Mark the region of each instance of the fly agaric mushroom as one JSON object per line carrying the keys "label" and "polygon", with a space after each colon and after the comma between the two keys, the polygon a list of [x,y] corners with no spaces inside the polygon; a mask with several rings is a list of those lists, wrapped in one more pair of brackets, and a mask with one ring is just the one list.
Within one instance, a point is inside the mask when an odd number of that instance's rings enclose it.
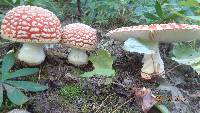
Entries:
{"label": "fly agaric mushroom", "polygon": [[1,36],[2,38],[17,42],[22,42],[24,43],[22,48],[20,49],[18,54],[17,57],[20,61],[24,61],[30,65],[37,65],[43,62],[45,58],[45,54],[43,50],[43,43],[56,43],[60,41],[61,35],[61,25],[59,19],[53,13],[46,9],[40,8],[42,7],[32,6],[18,6],[9,11],[4,18],[2,22],[1,29]]}
{"label": "fly agaric mushroom", "polygon": [[75,23],[67,25],[63,28],[63,36],[61,40],[61,43],[67,45],[69,47],[71,47],[71,50],[68,56],[68,61],[73,64],[77,66],[85,64],[89,63],[88,62],[88,54],[87,56],[86,51],[90,51],[95,49],[96,47],[97,41],[96,34],[96,30],[87,25],[80,23]]}
{"label": "fly agaric mushroom", "polygon": [[114,30],[108,32],[107,35],[108,36],[112,38],[116,39],[120,41],[125,41],[129,38],[140,38],[145,40],[156,41],[155,45],[152,49],[156,52],[152,54],[144,54],[144,56],[142,62],[144,63],[142,69],[141,74],[142,78],[149,79],[153,78],[152,77],[151,75],[159,75],[163,74],[164,76],[164,64],[161,58],[159,53],[159,49],[158,42],[169,42],[188,41],[200,38],[200,26],[194,25],[182,24],[171,23],[167,24],[160,24],[144,25],[134,26],[118,28]]}

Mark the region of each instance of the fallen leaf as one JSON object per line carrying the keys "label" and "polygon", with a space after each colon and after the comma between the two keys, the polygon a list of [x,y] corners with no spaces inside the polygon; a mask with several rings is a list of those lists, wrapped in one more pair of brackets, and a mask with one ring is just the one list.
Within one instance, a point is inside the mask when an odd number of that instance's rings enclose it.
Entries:
{"label": "fallen leaf", "polygon": [[113,61],[111,54],[106,50],[103,49],[99,51],[98,52],[96,55],[91,55],[89,58],[89,59],[93,64],[95,68],[94,70],[89,72],[85,72],[85,73],[79,76],[83,77],[91,77],[95,75],[99,75],[103,76],[110,77],[115,75],[115,69],[114,71],[112,67]]}
{"label": "fallen leaf", "polygon": [[178,44],[180,45],[176,45],[173,49],[172,52],[174,56],[174,57],[171,58],[171,59],[176,61],[177,62],[181,64],[189,65],[190,66],[199,74],[200,74],[200,52],[198,51],[197,51],[191,47],[189,46]]}
{"label": "fallen leaf", "polygon": [[157,103],[156,98],[152,93],[150,89],[146,89],[145,87],[142,88],[135,91],[136,101],[141,107],[142,105],[142,111],[143,109],[144,113],[147,113],[150,109],[150,108],[156,104]]}

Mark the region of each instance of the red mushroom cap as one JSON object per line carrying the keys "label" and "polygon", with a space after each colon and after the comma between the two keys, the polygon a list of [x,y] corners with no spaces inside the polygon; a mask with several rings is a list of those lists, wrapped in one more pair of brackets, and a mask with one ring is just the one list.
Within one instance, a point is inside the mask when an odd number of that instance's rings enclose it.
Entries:
{"label": "red mushroom cap", "polygon": [[118,28],[114,30],[108,32],[106,35],[118,40],[123,41],[127,40],[127,39],[132,37],[136,38],[140,38],[149,40],[153,40],[157,41],[166,42],[185,41],[189,41],[191,40],[200,38],[200,26],[196,25],[180,24],[172,23],[168,23],[170,24],[159,24],[143,25],[126,27]]}
{"label": "red mushroom cap", "polygon": [[150,35],[151,31],[149,30],[149,26],[147,25],[141,25],[137,26],[123,27],[119,28],[109,31],[106,35],[117,40],[122,41],[126,41],[127,39],[132,37],[137,38],[141,38],[148,39]]}
{"label": "red mushroom cap", "polygon": [[200,39],[200,26],[196,25],[182,24],[173,23],[169,23],[167,24],[155,24],[149,25],[149,29],[150,29],[152,33],[151,34],[151,39],[154,40],[164,42],[169,42],[186,41],[190,41],[196,39]]}
{"label": "red mushroom cap", "polygon": [[65,26],[63,29],[63,36],[61,40],[61,44],[62,43],[70,47],[78,48],[79,49],[90,50],[94,50],[96,48],[97,42],[96,34],[96,30],[87,25],[79,23],[73,23],[75,24],[70,24]]}
{"label": "red mushroom cap", "polygon": [[1,28],[1,32],[2,38],[18,42],[40,43],[55,43],[60,41],[61,35],[61,25],[59,19],[53,13],[46,9],[40,8],[42,7],[30,6],[18,6],[9,11],[4,18],[2,22]]}

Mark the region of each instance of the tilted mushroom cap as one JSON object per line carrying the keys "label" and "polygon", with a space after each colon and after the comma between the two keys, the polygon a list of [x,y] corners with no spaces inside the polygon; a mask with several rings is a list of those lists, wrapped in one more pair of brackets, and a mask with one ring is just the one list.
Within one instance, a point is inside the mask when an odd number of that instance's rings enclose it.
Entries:
{"label": "tilted mushroom cap", "polygon": [[140,25],[138,26],[134,26],[126,27],[118,28],[114,30],[109,31],[106,35],[114,39],[121,41],[126,41],[127,39],[132,37],[137,38],[149,39],[149,38],[151,31],[149,30],[149,26],[147,25]]}
{"label": "tilted mushroom cap", "polygon": [[171,42],[184,41],[188,41],[196,39],[200,39],[200,26],[196,25],[180,24],[172,23],[168,23],[170,24],[153,24],[148,27],[151,29],[152,33],[151,32],[152,36],[151,35],[152,39],[157,41],[164,42]]}
{"label": "tilted mushroom cap", "polygon": [[59,19],[53,13],[46,9],[40,8],[42,7],[32,6],[18,6],[9,11],[4,18],[2,22],[1,28],[1,32],[2,38],[18,42],[40,43],[52,43],[59,42],[61,37],[61,25]]}
{"label": "tilted mushroom cap", "polygon": [[90,50],[94,50],[96,47],[97,41],[96,34],[96,30],[87,25],[79,23],[73,23],[75,24],[70,24],[65,26],[63,29],[63,38],[61,39],[61,43],[62,43],[70,47],[78,48],[79,49]]}
{"label": "tilted mushroom cap", "polygon": [[153,40],[157,41],[166,42],[185,41],[189,41],[191,40],[200,38],[200,26],[196,25],[180,24],[172,23],[168,23],[170,24],[160,24],[144,25],[134,26],[118,28],[114,30],[108,32],[107,35],[108,36],[117,40],[121,41],[125,41],[129,38],[133,37],[134,38],[140,38],[149,40]]}

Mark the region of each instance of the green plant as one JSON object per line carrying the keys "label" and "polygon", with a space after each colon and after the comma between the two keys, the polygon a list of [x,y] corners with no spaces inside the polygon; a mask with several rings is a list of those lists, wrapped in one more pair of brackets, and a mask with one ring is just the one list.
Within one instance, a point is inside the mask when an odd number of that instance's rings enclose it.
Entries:
{"label": "green plant", "polygon": [[50,0],[32,0],[31,4],[33,5],[40,6],[44,8],[46,8],[54,13],[59,19],[64,20],[67,10],[67,6],[65,5],[63,4],[65,4],[64,1],[54,2],[56,1]]}
{"label": "green plant", "polygon": [[3,99],[3,93],[4,89],[7,93],[7,96],[9,100],[13,103],[17,105],[21,105],[27,101],[28,101],[28,97],[24,95],[24,94],[20,89],[24,90],[25,91],[30,91],[34,92],[46,90],[49,87],[41,85],[37,83],[31,82],[30,81],[16,80],[15,78],[19,77],[26,76],[33,74],[39,71],[39,69],[37,68],[24,68],[19,70],[13,71],[11,69],[13,66],[15,62],[15,57],[14,53],[8,53],[3,59],[1,70],[0,83],[0,106],[2,105]]}
{"label": "green plant", "polygon": [[199,74],[200,74],[200,54],[199,50],[196,49],[188,45],[181,43],[177,43],[179,44],[176,44],[172,51],[173,57],[171,59],[176,61],[177,62],[181,64],[189,65],[190,66]]}
{"label": "green plant", "polygon": [[115,75],[115,70],[112,69],[113,60],[110,54],[107,50],[101,49],[103,50],[99,50],[95,56],[94,54],[89,57],[89,59],[93,64],[95,69],[93,71],[89,72],[86,72],[80,76],[84,77],[91,77],[95,75],[99,75],[103,76],[110,77],[114,75]]}
{"label": "green plant", "polygon": [[200,24],[200,20],[200,16],[195,16],[200,14],[200,6],[199,5],[200,1],[198,0],[185,0],[187,1],[183,1],[179,2],[180,5],[185,7],[189,7],[191,10],[191,12],[187,15],[186,16],[187,18],[197,21],[199,21],[198,24]]}
{"label": "green plant", "polygon": [[2,6],[10,7],[8,6],[15,7],[21,5],[25,5],[32,4],[30,3],[34,0],[2,0],[0,4]]}
{"label": "green plant", "polygon": [[[119,21],[119,24],[125,22],[129,21],[129,22],[133,21],[131,17],[133,17],[132,8],[129,4],[132,3],[134,3],[134,0],[120,0],[116,1],[110,0],[80,0],[81,4],[80,7],[81,5],[82,15],[81,20],[83,23],[90,24],[98,24],[102,25],[110,23],[110,22]],[[78,12],[77,11],[76,3],[77,5],[76,0],[72,0],[70,3],[71,9],[74,12],[72,13],[73,15],[75,11],[77,15]]]}
{"label": "green plant", "polygon": [[65,86],[60,90],[60,94],[66,98],[70,98],[71,99],[77,97],[81,95],[81,89],[79,85],[67,85]]}
{"label": "green plant", "polygon": [[173,7],[173,4],[166,3],[168,2],[167,0],[163,2],[162,3],[158,1],[155,1],[154,10],[155,8],[155,10],[144,12],[144,15],[147,19],[147,23],[160,23],[173,21],[178,19],[177,18],[181,15],[185,13],[185,11],[180,8],[169,7],[172,5]]}
{"label": "green plant", "polygon": [[[67,10],[67,6],[63,4],[65,4],[63,0],[59,0],[59,2],[57,2],[53,0],[3,0],[0,4],[1,6],[10,7],[8,6],[13,7],[15,7],[21,5],[30,5],[39,6],[45,8],[46,8],[51,11],[57,16],[58,16],[59,19],[63,20],[65,16]],[[2,17],[1,13],[0,12],[0,21]]]}

